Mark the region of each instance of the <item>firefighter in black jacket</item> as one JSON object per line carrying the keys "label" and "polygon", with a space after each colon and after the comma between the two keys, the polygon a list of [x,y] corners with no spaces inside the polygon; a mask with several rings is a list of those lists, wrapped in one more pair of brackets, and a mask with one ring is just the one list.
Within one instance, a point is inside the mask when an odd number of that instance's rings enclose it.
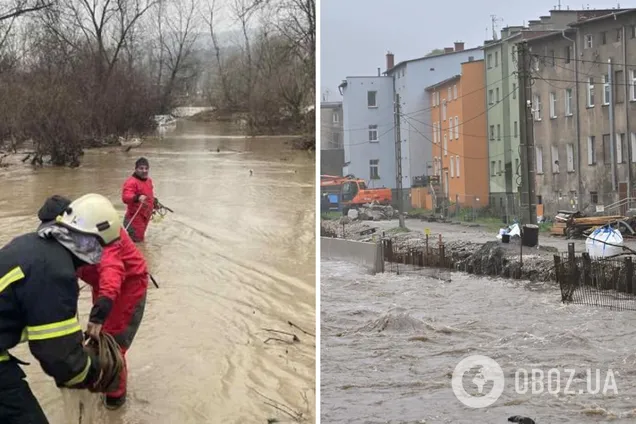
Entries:
{"label": "firefighter in black jacket", "polygon": [[[11,354],[9,350],[22,342],[28,342],[30,350],[46,374],[53,377],[58,387],[106,391],[113,387],[96,389],[103,374],[97,357],[83,350],[83,333],[77,318],[78,290],[76,269],[82,265],[98,263],[101,258],[102,246],[118,238],[121,221],[111,202],[102,196],[95,194],[88,194],[71,203],[62,216],[42,226],[35,232],[18,236],[0,250],[0,424],[48,424],[47,419],[25,380],[25,375],[19,364],[24,364]],[[117,378],[112,385],[118,385]]]}

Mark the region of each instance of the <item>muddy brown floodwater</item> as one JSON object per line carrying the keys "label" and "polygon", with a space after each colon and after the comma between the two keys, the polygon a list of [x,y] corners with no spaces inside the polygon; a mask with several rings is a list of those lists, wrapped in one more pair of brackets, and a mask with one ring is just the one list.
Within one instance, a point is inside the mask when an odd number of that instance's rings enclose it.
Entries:
{"label": "muddy brown floodwater", "polygon": [[[560,302],[560,291],[553,284],[482,278],[460,273],[445,273],[446,279],[428,278],[421,275],[397,275],[388,273],[371,276],[350,263],[322,260],[321,265],[321,422],[326,424],[343,423],[410,423],[487,424],[506,423],[509,416],[518,415],[531,417],[538,424],[572,423],[581,424],[608,422],[636,423],[634,399],[636,392],[636,349],[634,344],[636,312],[622,312],[577,305],[563,306]],[[497,360],[506,378],[503,393],[493,405],[483,409],[471,409],[459,402],[452,391],[451,376],[459,361],[468,355],[484,355]],[[478,390],[472,390],[468,372],[463,383],[469,394],[476,394]],[[532,369],[543,371],[544,376],[537,372],[534,387],[532,381]],[[589,385],[586,375],[588,369],[593,370]],[[607,377],[613,374],[616,392]],[[490,382],[483,392],[488,393],[493,388]],[[527,370],[529,377],[526,381],[522,369]]]}
{"label": "muddy brown floodwater", "polygon": [[[291,419],[276,407],[300,414],[311,423],[315,414],[315,338],[289,326],[288,321],[315,335],[315,156],[306,152],[291,151],[283,138],[245,138],[211,124],[180,122],[177,129],[126,154],[118,148],[88,150],[79,169],[13,167],[0,170],[0,242],[2,246],[16,235],[36,229],[36,212],[47,196],[55,193],[74,197],[91,191],[107,195],[124,215],[119,193],[124,179],[132,172],[136,158],[143,155],[149,159],[157,197],[175,212],[149,226],[146,241],[140,246],[160,287],[150,287],[144,320],[127,357],[129,362],[129,401],[123,411],[110,412],[96,406],[94,424],[266,423],[269,418]],[[24,368],[33,390],[53,424],[67,424],[63,397],[50,378],[44,375],[24,345],[14,349],[15,355],[33,363]],[[263,327],[296,333],[301,341],[292,345],[264,342],[270,335]],[[89,290],[81,290],[80,319],[85,324],[90,307]]]}

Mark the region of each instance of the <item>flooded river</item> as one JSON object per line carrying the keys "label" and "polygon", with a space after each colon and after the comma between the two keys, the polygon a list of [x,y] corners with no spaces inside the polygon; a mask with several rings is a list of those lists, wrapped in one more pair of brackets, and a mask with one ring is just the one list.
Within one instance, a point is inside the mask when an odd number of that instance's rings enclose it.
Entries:
{"label": "flooded river", "polygon": [[[175,213],[150,224],[145,243],[140,245],[160,289],[150,286],[144,320],[129,353],[129,402],[122,411],[109,412],[97,407],[95,423],[149,424],[196,423],[265,423],[269,418],[290,419],[276,407],[313,419],[315,412],[315,338],[289,326],[288,321],[315,335],[315,155],[290,150],[283,138],[244,138],[210,124],[180,122],[176,130],[127,153],[118,148],[87,150],[80,168],[68,169],[16,167],[0,170],[0,243],[5,244],[15,235],[36,229],[36,212],[47,196],[55,193],[73,197],[92,191],[107,195],[124,215],[119,193],[124,180],[131,174],[138,156],[148,157],[157,197]],[[44,376],[36,362],[25,368],[30,384],[52,424],[67,424],[62,397],[50,378]],[[295,332],[301,341],[292,345],[264,341],[273,334],[263,328]],[[90,307],[89,290],[82,290],[80,305],[81,322],[85,324]],[[34,360],[23,346],[14,351],[23,360]]]}
{"label": "flooded river", "polygon": [[[636,312],[618,312],[577,305],[565,306],[560,303],[560,292],[551,284],[488,279],[453,273],[450,281],[415,276],[388,274],[368,275],[349,263],[322,260],[321,268],[321,423],[506,423],[509,416],[518,415],[531,417],[539,424],[620,422],[631,423],[636,421],[634,401],[636,394]],[[459,402],[452,389],[451,377],[458,362],[468,355],[484,355],[496,360],[502,369],[505,380],[502,394],[494,404],[484,409],[471,409]],[[532,388],[532,369],[544,371],[544,378],[537,371],[536,386]],[[469,394],[477,393],[470,390],[470,373],[466,373],[464,386]],[[528,372],[528,386],[524,385],[523,368]],[[589,387],[586,373],[589,368],[592,372]],[[483,392],[488,393],[493,386],[490,382]]]}

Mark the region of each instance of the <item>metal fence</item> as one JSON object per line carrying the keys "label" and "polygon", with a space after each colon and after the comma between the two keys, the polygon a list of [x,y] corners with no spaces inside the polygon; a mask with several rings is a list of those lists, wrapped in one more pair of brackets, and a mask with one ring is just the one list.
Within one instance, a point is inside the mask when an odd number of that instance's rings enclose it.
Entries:
{"label": "metal fence", "polygon": [[553,256],[556,273],[556,277],[560,287],[563,302],[609,308],[615,310],[636,310],[636,281],[634,281],[634,264],[631,256],[597,259],[593,259],[585,252],[576,256],[572,244],[568,252]]}

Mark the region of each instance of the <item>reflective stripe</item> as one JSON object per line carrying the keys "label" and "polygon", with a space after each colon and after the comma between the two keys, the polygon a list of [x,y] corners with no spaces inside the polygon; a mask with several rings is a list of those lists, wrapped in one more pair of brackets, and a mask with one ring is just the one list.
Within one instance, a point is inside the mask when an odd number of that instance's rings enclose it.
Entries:
{"label": "reflective stripe", "polygon": [[81,329],[79,322],[76,316],[75,317],[62,321],[54,323],[36,326],[27,326],[28,338],[29,341],[50,339],[65,336],[82,330]]}
{"label": "reflective stripe", "polygon": [[63,384],[66,386],[73,386],[83,382],[86,378],[90,369],[91,364],[92,362],[90,356],[88,356],[86,365],[82,371],[77,375],[73,378],[65,383]]}
{"label": "reflective stripe", "polygon": [[0,278],[0,293],[4,290],[11,284],[24,278],[25,276],[21,268],[17,266]]}
{"label": "reflective stripe", "polygon": [[8,361],[10,358],[7,352],[0,352],[0,362]]}

